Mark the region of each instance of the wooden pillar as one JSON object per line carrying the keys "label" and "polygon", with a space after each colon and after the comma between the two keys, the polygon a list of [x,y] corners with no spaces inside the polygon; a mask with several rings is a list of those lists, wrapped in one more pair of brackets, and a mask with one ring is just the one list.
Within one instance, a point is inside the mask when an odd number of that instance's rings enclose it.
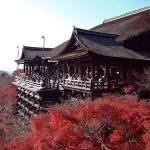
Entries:
{"label": "wooden pillar", "polygon": [[58,83],[62,80],[59,79],[61,79],[60,74],[60,67],[58,63],[58,75],[56,75],[57,77],[57,81]]}
{"label": "wooden pillar", "polygon": [[95,64],[93,64],[93,81],[95,78]]}
{"label": "wooden pillar", "polygon": [[77,72],[77,68],[76,70],[77,67],[75,63],[74,66],[74,74],[76,78]]}
{"label": "wooden pillar", "polygon": [[85,72],[85,76],[89,75],[89,66],[87,66],[89,65],[85,66],[86,70]]}
{"label": "wooden pillar", "polygon": [[34,66],[32,64],[31,68],[32,72],[32,76],[34,72]]}
{"label": "wooden pillar", "polygon": [[126,75],[126,68],[124,67],[122,68],[121,69],[121,79],[124,79]]}
{"label": "wooden pillar", "polygon": [[94,80],[95,76],[95,66],[92,62],[91,67],[91,80]]}
{"label": "wooden pillar", "polygon": [[110,86],[110,77],[109,70],[109,66],[106,66],[106,82],[108,86],[109,89]]}
{"label": "wooden pillar", "polygon": [[60,75],[60,66],[58,64],[58,78]]}
{"label": "wooden pillar", "polygon": [[48,72],[50,75],[50,65],[48,65]]}
{"label": "wooden pillar", "polygon": [[68,63],[68,73],[71,77],[72,74],[71,73],[71,65],[72,64]]}
{"label": "wooden pillar", "polygon": [[49,67],[49,73],[51,77],[52,75],[52,70],[51,63]]}
{"label": "wooden pillar", "polygon": [[79,62],[78,67],[78,72],[79,80],[81,80],[81,72],[82,68],[81,70],[81,64]]}
{"label": "wooden pillar", "polygon": [[67,65],[63,64],[63,79],[65,79],[66,73],[66,66]]}
{"label": "wooden pillar", "polygon": [[67,73],[68,75],[69,67],[68,63],[67,62],[65,65],[65,77],[66,75]]}
{"label": "wooden pillar", "polygon": [[26,71],[26,64],[24,64],[24,74]]}
{"label": "wooden pillar", "polygon": [[83,77],[85,78],[85,66],[83,65],[81,65],[81,79],[83,80],[82,76]]}
{"label": "wooden pillar", "polygon": [[86,77],[86,66],[84,65],[83,69],[84,73],[84,77]]}
{"label": "wooden pillar", "polygon": [[39,65],[40,75],[42,75],[42,66]]}
{"label": "wooden pillar", "polygon": [[116,72],[116,68],[111,68],[111,72],[112,76],[115,76]]}
{"label": "wooden pillar", "polygon": [[102,77],[101,76],[101,69],[99,64],[98,67],[98,73],[97,71],[98,75],[98,78]]}
{"label": "wooden pillar", "polygon": [[26,73],[28,76],[28,64],[26,64]]}
{"label": "wooden pillar", "polygon": [[29,74],[31,77],[31,64],[29,64]]}
{"label": "wooden pillar", "polygon": [[[44,65],[44,67],[43,67],[43,73],[45,73],[45,65]],[[44,63],[45,64],[45,63]]]}

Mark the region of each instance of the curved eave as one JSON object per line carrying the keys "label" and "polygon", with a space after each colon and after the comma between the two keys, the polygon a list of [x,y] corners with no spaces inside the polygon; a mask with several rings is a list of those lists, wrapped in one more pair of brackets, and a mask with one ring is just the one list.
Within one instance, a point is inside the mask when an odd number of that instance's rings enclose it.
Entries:
{"label": "curved eave", "polygon": [[147,61],[149,61],[150,63],[150,58],[148,57],[146,57],[137,53],[134,52],[132,53],[128,51],[124,53],[126,55],[127,53],[128,56],[119,55],[121,56],[117,55],[116,56],[114,52],[114,55],[109,55],[108,53],[106,54],[107,53],[103,54],[103,52],[101,53],[96,53],[98,52],[93,49],[90,50],[89,51],[89,55],[93,54],[92,53],[98,56],[106,57],[113,58],[125,59],[132,60]]}
{"label": "curved eave", "polygon": [[88,53],[89,52],[81,48],[79,49],[76,50],[76,51],[69,53],[64,54],[53,58],[55,60],[63,60],[76,59],[87,56]]}
{"label": "curved eave", "polygon": [[73,33],[72,34],[69,40],[69,41],[62,51],[59,55],[61,55],[65,53],[69,48],[70,46],[75,40]]}
{"label": "curved eave", "polygon": [[20,64],[24,64],[26,59],[18,59],[20,60],[15,60],[16,63]]}

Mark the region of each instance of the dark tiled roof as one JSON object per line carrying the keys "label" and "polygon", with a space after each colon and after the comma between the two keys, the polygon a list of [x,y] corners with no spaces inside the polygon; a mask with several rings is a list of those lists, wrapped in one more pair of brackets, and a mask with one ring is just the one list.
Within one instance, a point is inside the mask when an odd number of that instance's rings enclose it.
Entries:
{"label": "dark tiled roof", "polygon": [[49,54],[52,49],[53,48],[44,48],[44,50],[43,52],[43,48],[39,47],[35,47],[23,46],[22,54],[20,60],[24,59],[25,60],[31,60],[37,57],[41,57],[46,56]]}
{"label": "dark tiled roof", "polygon": [[87,34],[82,32],[81,31],[78,35],[84,44],[85,42],[91,52],[104,56],[124,58],[133,59],[139,59],[150,60],[150,54],[142,52],[142,50],[138,52],[134,52],[136,51],[123,47],[125,46],[118,45],[117,41],[116,43],[116,38],[118,38],[118,36],[107,36],[110,34],[99,34],[95,35],[91,34]]}
{"label": "dark tiled roof", "polygon": [[[23,46],[24,49],[30,51],[42,51],[43,49],[43,47],[35,47],[27,46]],[[45,51],[49,51],[53,49],[52,48],[44,48]]]}
{"label": "dark tiled roof", "polygon": [[120,45],[116,42],[116,38],[118,38],[118,35],[110,34],[106,33],[102,33],[93,31],[85,30],[77,28],[74,29],[75,35],[73,36],[79,40],[81,44],[86,46],[88,48],[87,51],[80,53],[76,53],[76,50],[67,53],[67,52],[62,55],[59,56],[58,59],[69,59],[69,56],[71,60],[71,58],[80,57],[87,54],[89,52],[90,52],[103,56],[113,57],[118,58],[138,59],[145,60],[150,60],[150,55],[147,53],[140,52],[136,52],[130,49],[128,49]]}
{"label": "dark tiled roof", "polygon": [[78,49],[72,52],[73,53],[68,53],[56,56],[55,59],[62,60],[63,60],[66,59],[64,60],[69,59],[74,59],[79,58],[86,55],[88,52],[86,50],[82,49]]}
{"label": "dark tiled roof", "polygon": [[150,54],[142,52],[136,52],[132,50],[126,48],[122,46],[118,46],[108,47],[100,46],[100,48],[96,49],[89,50],[92,51],[94,53],[104,56],[106,56],[118,58],[122,58],[133,59],[146,60],[150,60]]}
{"label": "dark tiled roof", "polygon": [[79,28],[75,28],[74,26],[74,32],[77,34],[83,34],[90,35],[95,36],[93,35],[97,36],[108,37],[113,37],[111,38],[115,37],[118,37],[118,34],[114,34],[105,32],[100,32],[89,30]]}
{"label": "dark tiled roof", "polygon": [[115,40],[118,36],[118,35],[111,34],[98,32],[88,31],[90,30],[85,30],[81,29],[83,30],[77,28],[77,30],[76,28],[78,38],[89,48],[87,49],[96,49],[102,46],[110,47],[112,46],[116,46],[118,45]]}
{"label": "dark tiled roof", "polygon": [[54,57],[60,54],[64,49],[68,43],[68,41],[65,42],[59,45],[54,48],[53,47],[53,51],[52,49],[49,54],[48,53],[47,57]]}
{"label": "dark tiled roof", "polygon": [[115,34],[120,34],[120,35],[117,40],[119,42],[121,42],[130,37],[135,36],[136,36],[141,33],[147,30],[150,30],[150,7],[147,7],[136,11],[125,14],[111,19],[109,19],[103,22],[103,24],[101,24],[91,29],[92,31],[103,32]]}
{"label": "dark tiled roof", "polygon": [[47,57],[49,57],[50,58],[55,56],[59,54],[60,52],[61,54],[61,52],[67,44],[69,42],[67,41],[54,48],[44,48],[44,52],[42,47],[35,47],[27,46],[23,46],[22,53],[22,54],[19,60],[17,61],[16,59],[16,62],[23,62],[27,60],[29,60],[29,61],[34,59],[44,57],[42,56]]}

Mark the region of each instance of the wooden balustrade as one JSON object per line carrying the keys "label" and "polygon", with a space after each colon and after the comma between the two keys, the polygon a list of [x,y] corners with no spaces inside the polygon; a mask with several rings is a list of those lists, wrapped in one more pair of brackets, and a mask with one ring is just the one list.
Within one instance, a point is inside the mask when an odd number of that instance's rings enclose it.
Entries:
{"label": "wooden balustrade", "polygon": [[84,89],[83,88],[86,90],[102,89],[104,90],[105,89],[115,89],[119,88],[123,86],[122,84],[118,84],[115,82],[114,81],[107,83],[95,81],[89,81],[77,80],[65,79],[64,86],[68,87],[72,87],[80,89]]}
{"label": "wooden balustrade", "polygon": [[36,88],[40,89],[43,88],[42,82],[39,82],[35,81],[37,82],[30,80],[19,77],[16,77],[15,81],[19,84],[22,84],[24,86],[28,86],[30,88]]}
{"label": "wooden balustrade", "polygon": [[45,88],[54,89],[58,88],[58,83],[52,82],[50,79],[50,83],[44,85],[42,81],[39,82],[35,81],[34,81],[20,77],[16,77],[15,82],[16,82],[21,85],[24,86],[28,86],[30,88],[42,89]]}
{"label": "wooden balustrade", "polygon": [[65,81],[64,85],[67,86],[77,87],[80,88],[91,89],[91,81],[88,81],[76,80],[65,79]]}
{"label": "wooden balustrade", "polygon": [[[62,86],[66,86],[71,87],[82,89],[88,90],[99,89],[115,89],[120,87],[122,85],[120,84],[115,83],[117,82],[112,81],[108,83],[104,83],[96,81],[89,81],[77,80],[65,79],[64,81],[64,85],[63,83]],[[41,89],[47,87],[45,88],[52,89],[57,89],[59,87],[58,83],[57,83],[50,81],[51,82],[47,85],[44,85],[43,87],[42,83],[38,82],[33,82],[35,81],[25,79],[18,77],[16,78],[16,82],[25,86],[28,86],[30,88],[34,88]]]}

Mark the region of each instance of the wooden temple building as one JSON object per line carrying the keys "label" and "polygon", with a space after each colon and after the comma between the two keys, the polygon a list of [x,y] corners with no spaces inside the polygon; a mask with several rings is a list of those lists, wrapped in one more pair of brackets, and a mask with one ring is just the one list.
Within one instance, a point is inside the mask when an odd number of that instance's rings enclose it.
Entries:
{"label": "wooden temple building", "polygon": [[40,111],[46,111],[47,106],[56,102],[60,97],[70,97],[83,98],[100,96],[102,92],[114,92],[119,90],[124,86],[134,83],[135,79],[132,73],[134,71],[141,73],[143,68],[150,65],[150,6],[142,9],[138,10],[106,20],[101,24],[89,30],[81,29],[74,27],[72,33],[71,38],[67,41],[54,48],[42,48],[24,46],[23,48],[21,58],[15,62],[24,65],[24,71],[21,75],[17,76],[13,83],[17,86],[17,109],[19,113],[27,119],[31,116],[35,115]]}

